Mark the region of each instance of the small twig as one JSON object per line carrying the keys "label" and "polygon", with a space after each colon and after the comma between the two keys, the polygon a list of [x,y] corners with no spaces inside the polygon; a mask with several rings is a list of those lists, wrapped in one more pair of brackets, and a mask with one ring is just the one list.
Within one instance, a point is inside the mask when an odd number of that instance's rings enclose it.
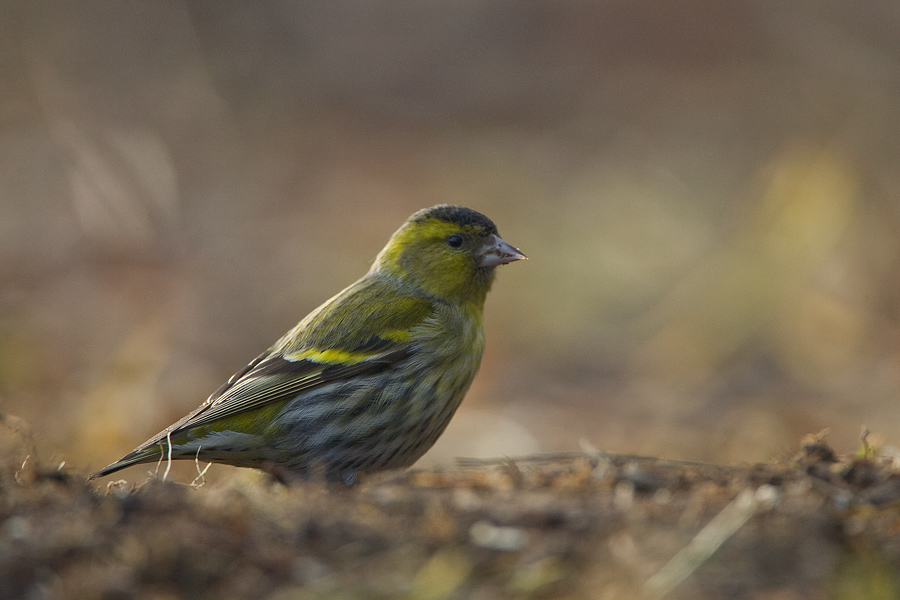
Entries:
{"label": "small twig", "polygon": [[644,597],[650,600],[660,600],[672,591],[714,554],[719,547],[739,530],[757,512],[758,504],[755,492],[751,490],[744,490],[712,519],[706,526],[701,529],[688,545],[683,548],[665,565],[647,580],[643,586]]}
{"label": "small twig", "polygon": [[23,482],[20,476],[23,472],[31,456],[29,453],[24,459],[19,469],[14,473],[14,477],[17,483],[22,484]]}
{"label": "small twig", "polygon": [[870,430],[867,426],[863,426],[861,431],[860,438],[861,443],[863,452],[863,459],[867,460],[875,457],[875,451],[868,439],[870,434]]}
{"label": "small twig", "polygon": [[167,465],[162,478],[163,481],[166,481],[169,474],[172,463],[172,452],[171,437],[171,432],[169,431],[166,436],[167,446]]}
{"label": "small twig", "polygon": [[156,467],[152,475],[154,477],[158,476],[159,470],[163,460],[164,456],[165,456],[164,449],[162,442],[160,441],[158,444],[160,448],[160,453],[159,458],[156,464]]}
{"label": "small twig", "polygon": [[583,457],[584,453],[568,452],[561,452],[552,454],[534,455],[522,457],[480,458],[458,457],[455,461],[460,468],[476,468],[509,464],[510,460],[520,463],[535,463],[552,462],[560,460],[570,460],[579,457]]}
{"label": "small twig", "polygon": [[[460,457],[455,460],[459,468],[481,468],[502,465],[508,465],[511,461],[521,465],[549,463],[565,460],[584,459],[593,459],[598,455],[582,452],[561,452],[557,453],[525,456],[521,457],[486,458],[474,458]],[[620,464],[633,461],[648,462],[661,466],[712,468],[731,471],[744,470],[747,466],[732,465],[684,459],[670,459],[648,456],[627,454],[611,453],[600,451],[600,456],[614,464]]]}
{"label": "small twig", "polygon": [[[201,471],[199,463],[199,456],[201,448],[199,445],[195,457],[195,466],[197,470],[198,474],[191,483],[190,486],[193,488],[197,488],[202,487],[205,483],[205,474],[211,466],[212,462],[208,463]],[[202,482],[197,483],[199,479]]]}

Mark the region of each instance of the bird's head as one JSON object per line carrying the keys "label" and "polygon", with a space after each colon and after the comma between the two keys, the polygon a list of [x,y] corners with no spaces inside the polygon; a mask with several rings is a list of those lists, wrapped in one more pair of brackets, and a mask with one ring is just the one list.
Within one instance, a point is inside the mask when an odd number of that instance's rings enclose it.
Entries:
{"label": "bird's head", "polygon": [[376,259],[373,270],[393,277],[418,288],[430,295],[454,302],[482,302],[493,281],[496,266],[527,258],[524,254],[500,238],[495,224],[483,214],[467,208],[444,204],[421,210],[412,215],[392,237]]}

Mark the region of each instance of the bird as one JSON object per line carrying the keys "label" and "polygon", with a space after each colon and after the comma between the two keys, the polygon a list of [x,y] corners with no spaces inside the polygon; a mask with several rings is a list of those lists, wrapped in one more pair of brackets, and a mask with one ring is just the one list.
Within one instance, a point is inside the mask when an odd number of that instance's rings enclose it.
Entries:
{"label": "bird", "polygon": [[317,478],[353,486],[361,475],[411,466],[436,442],[460,405],[479,368],[484,350],[483,315],[485,300],[499,266],[528,258],[500,237],[496,226],[486,215],[462,206],[442,204],[415,212],[390,238],[365,275],[311,312],[279,340],[234,375],[197,408],[110,465],[91,475],[92,480],[137,464],[186,459],[260,469],[284,483]]}

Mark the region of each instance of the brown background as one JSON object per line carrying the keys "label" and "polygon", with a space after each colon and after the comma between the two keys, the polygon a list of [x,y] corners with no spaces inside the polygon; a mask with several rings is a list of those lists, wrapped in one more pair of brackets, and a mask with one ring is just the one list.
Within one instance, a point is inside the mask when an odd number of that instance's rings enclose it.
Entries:
{"label": "brown background", "polygon": [[454,422],[425,461],[570,450],[586,445],[614,451],[720,461],[758,461],[792,452],[802,434],[830,427],[834,447],[852,451],[863,424],[900,446],[900,12],[894,2],[588,2],[282,2],[36,3],[13,0],[0,10],[0,409],[30,421],[45,456],[85,471],[105,465],[200,403],[220,383],[325,299],[361,275],[393,230],[414,210],[440,202],[461,203],[486,213],[532,260],[502,269],[487,306],[488,349],[481,374]]}

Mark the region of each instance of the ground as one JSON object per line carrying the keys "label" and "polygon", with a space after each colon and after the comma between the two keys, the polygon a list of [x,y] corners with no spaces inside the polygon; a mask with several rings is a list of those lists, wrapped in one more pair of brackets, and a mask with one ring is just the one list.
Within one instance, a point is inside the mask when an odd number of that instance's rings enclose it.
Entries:
{"label": "ground", "polygon": [[596,453],[463,462],[453,469],[391,473],[370,477],[351,489],[313,481],[288,487],[261,478],[189,486],[154,477],[136,486],[114,481],[98,486],[83,474],[35,460],[26,428],[10,416],[2,429],[4,462],[0,471],[0,595],[4,598],[205,598],[340,599],[373,598],[443,599],[572,598],[890,599],[900,597],[900,474],[896,460],[879,457],[865,445],[857,457],[838,457],[820,436],[806,439],[796,457],[782,464],[720,465]]}

